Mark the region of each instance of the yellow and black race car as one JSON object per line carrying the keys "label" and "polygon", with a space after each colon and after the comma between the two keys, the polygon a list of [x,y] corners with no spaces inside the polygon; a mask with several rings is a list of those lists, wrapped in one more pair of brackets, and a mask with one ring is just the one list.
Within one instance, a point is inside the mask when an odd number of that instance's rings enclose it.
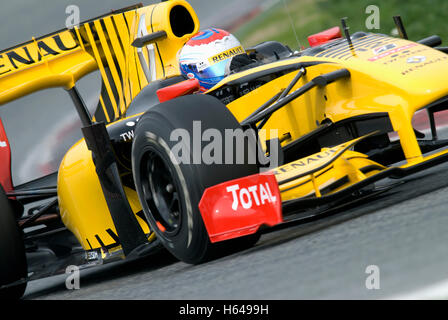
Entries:
{"label": "yellow and black race car", "polygon": [[[448,57],[439,37],[433,36],[417,42],[408,41],[399,16],[395,18],[401,38],[363,32],[349,33],[345,25],[309,37],[311,47],[296,53],[278,42],[264,42],[246,51],[248,63],[231,70],[224,79],[204,93],[197,94],[198,82],[181,76],[177,53],[189,39],[199,31],[198,19],[192,7],[185,0],[171,0],[144,7],[138,5],[118,10],[85,22],[76,27],[59,31],[0,52],[0,105],[45,88],[62,87],[67,91],[81,120],[83,137],[67,151],[58,169],[56,185],[48,184],[44,178],[31,184],[13,186],[11,176],[11,149],[4,127],[0,122],[0,289],[2,297],[21,297],[28,281],[64,271],[66,265],[92,266],[117,260],[142,257],[164,247],[179,259],[188,263],[200,263],[225,247],[245,248],[256,244],[262,230],[285,222],[322,215],[334,206],[339,206],[377,194],[385,188],[375,188],[375,182],[387,178],[397,179],[448,160],[447,140],[440,139],[438,131],[448,106],[448,86],[443,79],[448,72]],[[102,74],[102,89],[97,109],[91,115],[76,85],[78,80],[97,70]],[[53,252],[51,260],[35,258],[40,247]],[[32,211],[24,212],[24,206],[37,202]]]}

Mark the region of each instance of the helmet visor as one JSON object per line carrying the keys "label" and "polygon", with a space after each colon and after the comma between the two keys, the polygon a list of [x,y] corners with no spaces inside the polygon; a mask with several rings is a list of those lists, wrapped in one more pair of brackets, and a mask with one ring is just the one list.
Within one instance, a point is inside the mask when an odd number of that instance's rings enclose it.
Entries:
{"label": "helmet visor", "polygon": [[214,64],[210,66],[206,66],[199,64],[195,63],[185,64],[183,65],[186,71],[192,73],[197,77],[203,79],[210,79],[219,77],[223,77],[225,74],[226,67],[227,61],[221,61],[221,62]]}
{"label": "helmet visor", "polygon": [[191,63],[181,64],[184,70],[189,77],[192,77],[188,74],[191,74],[200,81],[202,87],[208,90],[211,88],[223,79],[225,75],[226,66],[228,61],[221,61],[221,62],[208,66],[199,63]]}

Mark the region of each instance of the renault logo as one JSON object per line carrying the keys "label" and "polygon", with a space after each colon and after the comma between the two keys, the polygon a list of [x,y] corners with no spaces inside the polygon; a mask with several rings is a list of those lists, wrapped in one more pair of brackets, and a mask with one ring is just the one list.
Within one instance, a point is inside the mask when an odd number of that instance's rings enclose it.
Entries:
{"label": "renault logo", "polygon": [[425,61],[426,59],[426,57],[424,56],[414,56],[412,57],[411,57],[407,59],[407,63],[420,63]]}

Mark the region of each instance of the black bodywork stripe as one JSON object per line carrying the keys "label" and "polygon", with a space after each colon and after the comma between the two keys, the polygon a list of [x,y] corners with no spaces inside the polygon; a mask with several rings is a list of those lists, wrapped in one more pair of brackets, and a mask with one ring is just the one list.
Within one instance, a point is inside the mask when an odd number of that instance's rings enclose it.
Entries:
{"label": "black bodywork stripe", "polygon": [[120,245],[121,244],[116,242],[109,245],[105,245],[102,240],[98,235],[95,235],[95,237],[97,240],[101,247],[102,248],[109,249],[114,248]]}
{"label": "black bodywork stripe", "polygon": [[111,237],[115,242],[116,244],[120,244],[120,242],[118,236],[112,231],[114,230],[108,229],[106,231]]}
{"label": "black bodywork stripe", "polygon": [[98,235],[95,235],[95,237],[102,248],[103,248],[107,247],[105,245],[101,239]]}
{"label": "black bodywork stripe", "polygon": [[[112,59],[116,70],[120,79],[121,89],[121,93],[124,101],[125,93],[123,88],[124,88],[122,81],[123,77],[123,73],[116,57],[116,53],[113,46],[108,44],[107,43],[108,48],[111,53]],[[116,92],[118,96],[115,99],[117,103],[118,108],[118,118],[121,118],[122,114],[120,106],[119,96],[117,85],[112,76],[111,81],[113,82],[114,86],[114,96]],[[109,32],[104,22],[104,19],[101,19],[100,22],[102,29],[103,27],[103,32],[110,38]],[[110,73],[112,73],[109,63],[108,64],[107,62]],[[114,24],[113,20],[111,20],[113,25],[115,25]]]}
{"label": "black bodywork stripe", "polygon": [[94,249],[93,248],[88,239],[86,237],[86,240],[90,248],[90,249]]}

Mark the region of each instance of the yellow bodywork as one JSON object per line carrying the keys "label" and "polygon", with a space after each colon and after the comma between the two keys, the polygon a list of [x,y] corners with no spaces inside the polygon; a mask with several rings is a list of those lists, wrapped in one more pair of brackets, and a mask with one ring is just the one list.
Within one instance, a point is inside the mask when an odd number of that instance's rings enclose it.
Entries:
{"label": "yellow bodywork", "polygon": [[[361,181],[379,171],[386,168],[368,159],[365,154],[348,150],[364,137],[362,137],[331,148],[323,148],[321,152],[291,162],[281,166],[273,170],[280,187],[279,187],[283,201],[291,200],[303,197],[312,196],[321,197],[324,190],[338,181],[343,182],[337,187],[332,188],[331,192],[336,192],[343,188]],[[374,165],[374,170],[364,174],[361,169]]]}
{"label": "yellow bodywork", "polygon": [[[99,97],[107,123],[124,118],[131,100],[151,81],[180,75],[177,59],[178,52],[186,41],[199,30],[198,18],[190,5],[184,0],[172,0],[148,6],[132,8],[95,19],[71,30],[65,30],[27,43],[0,53],[0,105],[43,88],[56,87],[72,88],[78,79],[95,70],[101,70],[106,96]],[[339,80],[324,87],[316,87],[273,114],[265,126],[266,132],[262,140],[280,137],[283,147],[320,127],[325,119],[335,123],[355,116],[378,113],[387,113],[394,129],[398,134],[406,159],[403,169],[446,153],[442,151],[427,157],[422,156],[411,122],[416,111],[439,99],[448,95],[445,77],[448,72],[448,55],[428,47],[405,40],[372,35],[357,40],[361,43],[376,44],[366,47],[355,45],[354,49],[329,49],[312,56],[300,56],[256,67],[227,77],[208,92],[212,92],[241,77],[278,67],[308,62],[320,62],[306,68],[306,74],[298,81],[293,90],[302,86],[317,76],[343,68],[350,70],[350,78]],[[85,250],[118,246],[112,234],[116,233],[91,157],[83,139],[67,152],[60,166],[58,180],[59,206],[63,222],[75,235]],[[385,167],[368,159],[366,155],[348,149],[354,140],[294,161],[273,170],[280,184],[283,201],[312,196],[321,197],[324,193],[331,194],[381,172]],[[240,122],[281,90],[286,88],[299,70],[275,79],[228,104],[228,108]],[[128,187],[124,189],[138,221],[146,234],[151,235],[148,225],[137,215],[141,208],[136,192]],[[179,10],[190,15],[191,23],[186,33],[179,33],[172,18],[173,10]],[[166,37],[158,39],[141,50],[131,46],[135,38],[165,30]],[[330,157],[333,161],[323,168],[313,171],[318,163],[326,164]],[[324,190],[337,181],[345,182],[328,191]],[[361,169],[368,166],[376,168],[364,174]],[[112,110],[107,110],[106,97],[110,102]]]}
{"label": "yellow bodywork", "polygon": [[[343,59],[325,57],[325,51],[321,57],[307,56],[277,62],[227,77],[211,91],[242,76],[271,68],[303,62],[311,62],[318,61],[323,63],[306,68],[306,73],[290,91],[297,89],[317,76],[346,67],[350,72],[350,78],[337,81],[323,88],[317,87],[287,105],[275,113],[263,128],[268,139],[275,138],[269,132],[278,132],[279,139],[288,134],[292,137],[284,140],[281,146],[285,146],[298,138],[318,128],[324,119],[338,122],[355,116],[387,112],[393,127],[393,131],[397,131],[407,162],[401,167],[405,168],[447,153],[443,151],[423,158],[412,124],[412,119],[416,111],[448,95],[448,87],[444,79],[448,71],[448,55],[432,48],[402,39],[386,38],[380,45],[392,43],[396,49],[404,48],[405,54],[399,58],[384,55],[380,58],[370,50],[360,51],[356,49],[355,54],[348,53]],[[286,88],[297,73],[293,72],[276,79],[238,99],[230,103],[228,107],[240,122],[275,94]],[[344,175],[346,168],[337,167],[336,162],[330,174],[323,175],[312,184],[295,183],[302,187],[298,190],[287,186],[281,187],[283,200],[289,200],[309,194],[312,190],[316,195],[328,182]],[[421,64],[415,64],[407,59],[425,57]],[[360,179],[351,179],[350,183],[344,187],[356,183]],[[341,159],[348,158],[346,154]]]}
{"label": "yellow bodywork", "polygon": [[[58,176],[58,195],[61,219],[70,231],[72,231],[85,250],[89,249],[118,246],[116,240],[111,236],[111,232],[117,235],[100,183],[97,176],[93,162],[84,140],[81,140],[73,146],[64,158],[61,164]],[[132,209],[135,214],[142,210],[136,191],[126,187],[124,189]],[[149,228],[146,222],[136,215],[137,220],[145,233],[151,236]]]}
{"label": "yellow bodywork", "polygon": [[[148,84],[148,80],[156,80],[172,77],[180,74],[177,59],[177,52],[190,37],[199,31],[199,23],[196,15],[191,7],[187,2],[179,0],[166,2],[141,8],[116,15],[108,16],[93,22],[94,31],[89,23],[75,30],[79,40],[87,38],[88,42],[78,41],[97,63],[103,79],[108,79],[105,69],[108,65],[113,81],[105,81],[108,97],[112,102],[114,118],[108,117],[108,112],[104,110],[107,120],[111,122],[120,118],[120,114],[124,114],[132,99]],[[74,234],[85,250],[108,247],[118,247],[116,240],[111,236],[111,232],[117,234],[99,182],[91,156],[83,139],[68,151],[60,165],[58,180],[58,195],[62,221]],[[155,61],[154,79],[147,79],[144,73],[144,66],[138,56],[138,50],[131,45],[137,37],[158,31],[164,31],[168,34],[164,39],[157,41],[154,51]],[[193,26],[190,32],[180,37],[175,35],[170,24],[170,13],[174,7],[184,7],[189,13],[193,22]],[[142,210],[136,191],[125,187],[125,191],[136,218],[145,233],[149,236],[149,240],[153,240],[155,235],[150,232],[148,224],[136,214]],[[151,67],[150,52],[145,48],[143,55],[147,67]],[[114,85],[117,89],[118,97],[116,100],[113,90]],[[118,62],[118,69],[114,62],[115,58]],[[98,38],[95,42],[94,30]],[[105,110],[105,104],[101,101]]]}
{"label": "yellow bodywork", "polygon": [[[100,103],[108,124],[122,118],[132,100],[150,81],[172,77],[180,74],[177,59],[178,51],[190,37],[199,31],[199,22],[196,14],[188,2],[181,0],[173,0],[147,6],[134,6],[87,22],[71,30],[63,30],[0,52],[0,105],[39,90],[52,87],[72,88],[79,79],[96,70],[101,72],[106,95],[100,97]],[[58,176],[58,191],[59,205],[62,221],[86,250],[120,247],[113,235],[117,234],[106,203],[90,153],[82,139],[68,151],[61,163]],[[135,189],[125,188],[125,192],[138,222],[151,241],[154,237],[146,222],[137,215],[141,208]],[[136,38],[158,31],[166,31],[166,37],[139,50],[131,45]],[[176,10],[190,20],[185,33],[181,34],[172,15]],[[144,68],[150,69],[152,78],[147,79]],[[107,110],[106,100],[110,101],[113,110]]]}

